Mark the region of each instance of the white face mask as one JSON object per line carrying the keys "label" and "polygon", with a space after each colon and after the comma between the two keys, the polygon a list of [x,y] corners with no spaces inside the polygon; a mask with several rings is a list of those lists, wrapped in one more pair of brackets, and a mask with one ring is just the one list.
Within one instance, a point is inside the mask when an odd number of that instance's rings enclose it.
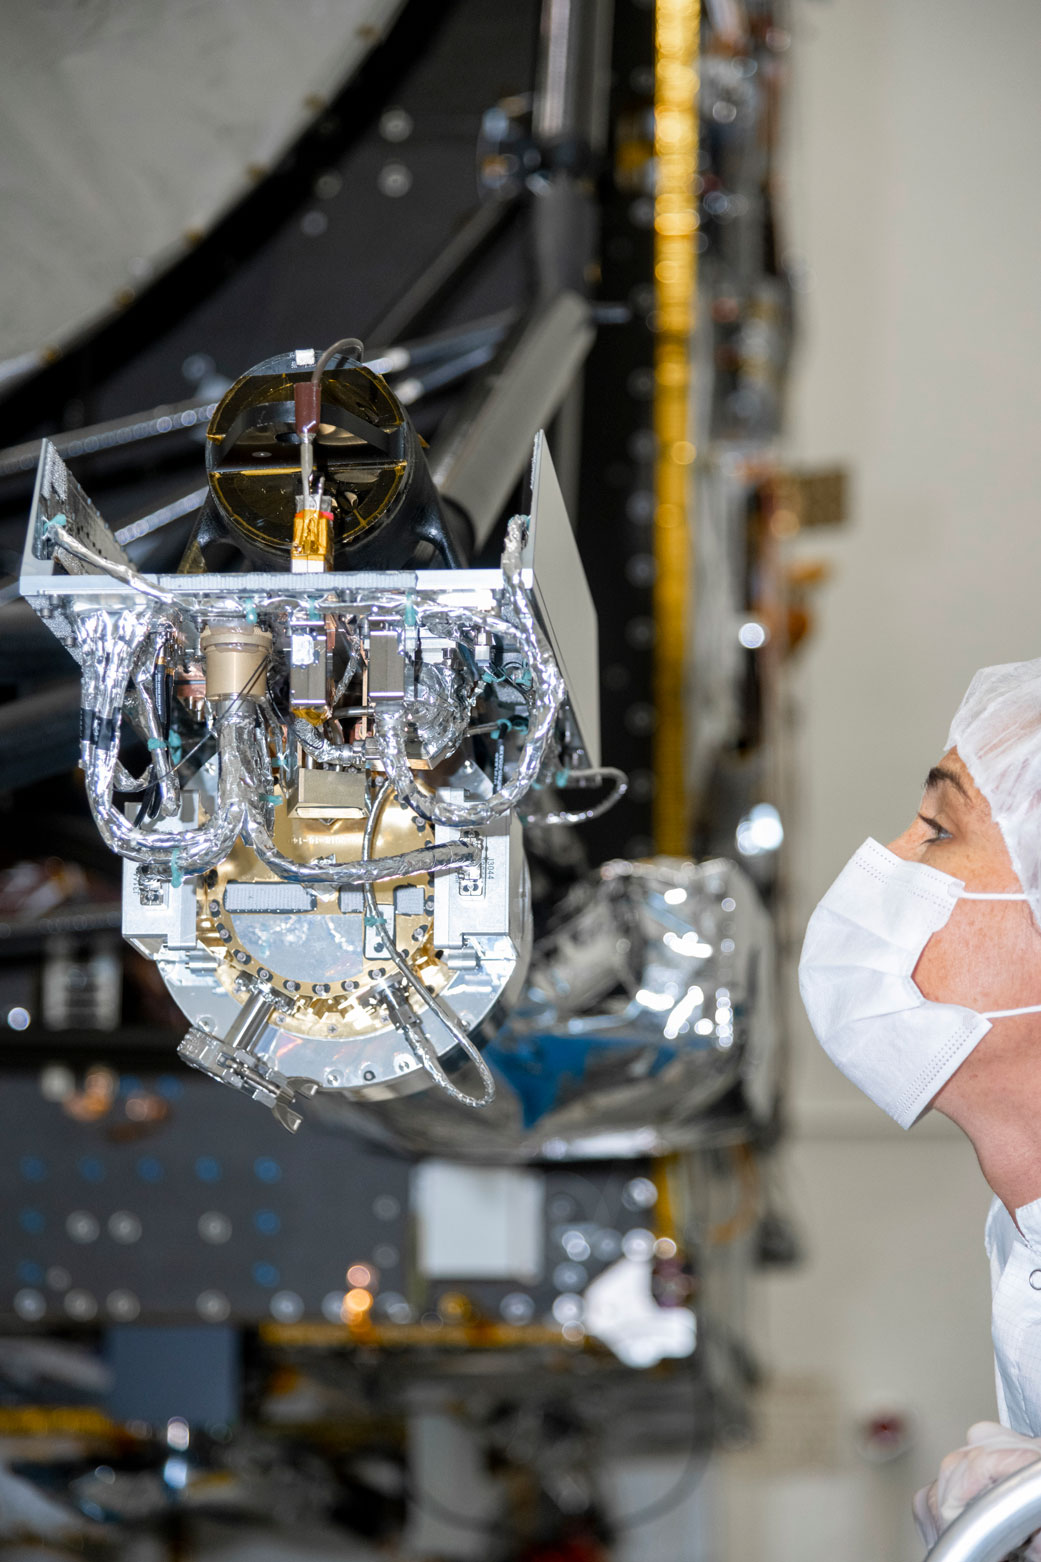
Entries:
{"label": "white face mask", "polygon": [[909,1128],[989,1029],[992,1019],[1041,1011],[1041,1005],[981,1013],[969,1008],[925,999],[911,976],[930,937],[946,924],[958,899],[1005,901],[1028,899],[1024,893],[967,892],[962,881],[926,865],[905,861],[871,838],[860,847],[818,905],[809,922],[799,967],[801,997],[818,1040],[839,1069],[902,1127]]}

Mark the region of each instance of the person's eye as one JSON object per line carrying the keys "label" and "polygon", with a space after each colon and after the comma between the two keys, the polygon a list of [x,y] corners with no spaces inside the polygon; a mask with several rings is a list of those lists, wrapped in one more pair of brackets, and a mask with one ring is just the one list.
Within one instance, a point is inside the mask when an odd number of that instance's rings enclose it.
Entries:
{"label": "person's eye", "polygon": [[929,843],[952,839],[952,833],[947,830],[935,819],[919,812],[918,818],[930,831]]}

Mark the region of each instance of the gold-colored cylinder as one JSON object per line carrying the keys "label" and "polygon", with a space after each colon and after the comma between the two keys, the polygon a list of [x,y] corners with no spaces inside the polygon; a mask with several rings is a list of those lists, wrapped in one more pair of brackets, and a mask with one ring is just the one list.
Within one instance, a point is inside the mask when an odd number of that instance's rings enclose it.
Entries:
{"label": "gold-colored cylinder", "polygon": [[267,692],[267,670],[270,660],[272,642],[270,633],[256,626],[247,624],[220,624],[209,626],[203,631],[200,642],[205,666],[206,696],[210,701],[231,698],[261,699]]}

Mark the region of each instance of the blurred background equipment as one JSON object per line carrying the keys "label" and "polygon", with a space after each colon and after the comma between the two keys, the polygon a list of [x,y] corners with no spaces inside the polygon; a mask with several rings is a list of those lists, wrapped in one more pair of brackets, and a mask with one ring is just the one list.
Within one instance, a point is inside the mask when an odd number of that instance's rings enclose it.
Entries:
{"label": "blurred background equipment", "polygon": [[[0,892],[0,1311],[0,1448],[11,1491],[6,1536],[69,1546],[158,1535],[185,1555],[256,1547],[362,1556],[631,1559],[664,1515],[698,1516],[709,1454],[747,1438],[757,1366],[748,1338],[746,1286],[756,1265],[792,1263],[799,1249],[768,1172],[781,1121],[784,1046],[775,966],[785,910],[778,865],[789,786],[779,708],[783,660],[809,628],[813,573],[789,577],[785,546],[801,525],[842,519],[840,482],[782,471],[777,453],[793,318],[774,167],[788,38],[773,0],[699,10],[685,0],[525,0],[511,8],[354,2],[340,7],[198,10],[51,7],[13,24],[22,150],[4,174],[26,217],[6,233],[0,551],[0,780],[8,824]],[[627,1474],[651,1453],[673,1472],[629,1503]],[[58,80],[61,111],[45,114],[42,82]]]}

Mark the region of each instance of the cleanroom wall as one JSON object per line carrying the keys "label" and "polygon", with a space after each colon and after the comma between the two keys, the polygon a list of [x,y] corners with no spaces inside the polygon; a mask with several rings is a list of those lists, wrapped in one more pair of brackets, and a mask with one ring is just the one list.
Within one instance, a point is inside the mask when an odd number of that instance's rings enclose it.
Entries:
{"label": "cleanroom wall", "polygon": [[[791,685],[797,784],[789,836],[796,928],[864,836],[889,841],[913,815],[925,771],[942,750],[950,717],[978,665],[1041,656],[1041,544],[1036,451],[1041,412],[1041,315],[1037,300],[1041,213],[1035,192],[1041,139],[1041,11],[1032,0],[999,0],[983,9],[967,0],[839,0],[827,5],[798,0],[794,7],[788,242],[807,258],[800,360],[790,413],[794,459],[847,462],[854,476],[851,525],[839,535],[807,538],[806,553],[830,558],[835,574],[821,597],[819,623]],[[908,1504],[973,1421],[996,1416],[989,1339],[989,1292],[981,1229],[989,1196],[968,1143],[946,1122],[931,1116],[907,1136],[847,1084],[815,1045],[795,995],[792,958],[793,1096],[784,1176],[809,1256],[804,1267],[764,1277],[760,1292],[761,1351],[772,1377],[763,1397],[763,1444],[729,1459],[723,1488],[729,1555],[769,1562],[876,1562],[920,1557]],[[879,1411],[908,1418],[909,1451],[888,1463],[871,1463],[857,1447],[865,1423]]]}

